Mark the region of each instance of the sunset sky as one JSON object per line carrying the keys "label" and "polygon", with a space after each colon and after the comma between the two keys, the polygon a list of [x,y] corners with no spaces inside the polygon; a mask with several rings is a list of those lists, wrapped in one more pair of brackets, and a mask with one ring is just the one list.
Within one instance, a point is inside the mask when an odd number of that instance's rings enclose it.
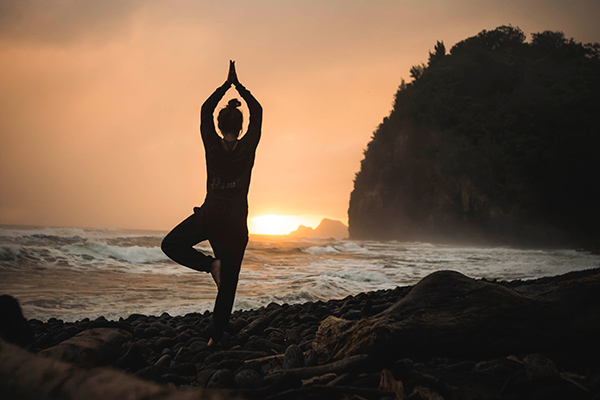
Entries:
{"label": "sunset sky", "polygon": [[[229,59],[235,60],[241,82],[257,97],[264,109],[263,131],[250,188],[250,218],[266,215],[288,216],[286,220],[315,226],[324,216],[347,223],[347,210],[353,179],[374,129],[390,111],[394,95],[402,78],[409,80],[409,67],[426,61],[437,40],[444,41],[446,48],[485,29],[511,24],[528,34],[557,29],[581,42],[600,42],[600,2],[596,0],[547,1],[529,0],[478,1],[468,0],[426,0],[366,1],[338,0],[190,1],[0,0],[0,224],[153,229],[168,230],[190,214],[193,206],[202,204],[205,193],[205,159],[198,128],[200,105],[226,78]],[[232,89],[222,103],[238,94]]]}

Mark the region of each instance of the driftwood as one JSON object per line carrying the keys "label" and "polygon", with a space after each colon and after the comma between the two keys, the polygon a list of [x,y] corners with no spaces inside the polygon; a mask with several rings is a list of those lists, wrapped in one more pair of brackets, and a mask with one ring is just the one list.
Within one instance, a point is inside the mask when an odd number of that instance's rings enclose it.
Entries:
{"label": "driftwood", "polygon": [[353,371],[360,367],[365,367],[369,360],[368,355],[357,355],[327,364],[310,367],[305,367],[282,370],[276,370],[268,374],[264,379],[267,381],[273,380],[285,374],[289,374],[294,375],[301,379],[309,378],[330,373],[340,374]]}
{"label": "driftwood", "polygon": [[273,355],[257,358],[250,359],[246,359],[245,362],[246,364],[255,362],[256,363],[272,362],[276,362],[280,364],[282,363],[284,358],[284,354],[276,354],[278,355]]}
{"label": "driftwood", "polygon": [[597,338],[600,333],[600,318],[597,308],[600,303],[600,274],[596,273],[582,278],[571,278],[557,279],[547,285],[524,286],[525,290],[515,290],[496,283],[473,280],[459,273],[450,271],[440,271],[427,276],[416,285],[407,296],[376,316],[358,321],[349,321],[334,317],[329,317],[323,321],[316,335],[313,345],[321,360],[338,360],[357,354],[369,354],[376,357],[394,359],[413,356],[440,356],[464,358],[550,351],[567,351],[573,353],[597,354],[599,344]]}
{"label": "driftwood", "polygon": [[50,358],[37,356],[15,346],[0,340],[0,392],[3,398],[29,400],[45,399],[128,400],[146,399],[161,400],[197,400],[204,399],[209,400],[230,399],[235,398],[227,392],[209,391],[198,389],[172,389],[153,383],[147,382],[108,368],[94,368],[90,369],[80,368],[68,363]]}

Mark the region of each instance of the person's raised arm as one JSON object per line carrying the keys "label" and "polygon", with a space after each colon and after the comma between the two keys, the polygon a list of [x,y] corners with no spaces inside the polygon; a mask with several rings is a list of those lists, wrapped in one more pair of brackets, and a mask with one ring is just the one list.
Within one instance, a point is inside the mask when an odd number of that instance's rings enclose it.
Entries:
{"label": "person's raised arm", "polygon": [[201,108],[200,117],[200,130],[205,149],[212,139],[218,138],[214,124],[214,116],[213,118],[214,111],[218,103],[223,97],[232,84],[228,79],[223,85],[216,89],[213,93],[204,103]]}
{"label": "person's raised arm", "polygon": [[257,146],[261,136],[262,114],[262,107],[252,94],[239,82],[235,68],[234,61],[230,61],[230,68],[228,77],[228,81],[233,84],[240,95],[246,103],[250,112],[249,124],[247,134],[241,139],[250,142],[255,147]]}

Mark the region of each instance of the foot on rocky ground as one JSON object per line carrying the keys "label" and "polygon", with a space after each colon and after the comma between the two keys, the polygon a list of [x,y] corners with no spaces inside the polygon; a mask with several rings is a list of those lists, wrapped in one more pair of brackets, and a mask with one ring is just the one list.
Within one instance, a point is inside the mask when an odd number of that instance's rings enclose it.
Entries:
{"label": "foot on rocky ground", "polygon": [[221,347],[222,346],[220,342],[215,340],[211,337],[208,342],[207,347],[210,349],[217,349]]}

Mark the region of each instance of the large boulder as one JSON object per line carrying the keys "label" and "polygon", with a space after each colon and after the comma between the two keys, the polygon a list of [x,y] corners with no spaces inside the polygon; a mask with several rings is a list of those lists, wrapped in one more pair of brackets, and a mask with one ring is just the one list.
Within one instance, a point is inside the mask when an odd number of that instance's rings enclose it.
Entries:
{"label": "large boulder", "polygon": [[33,335],[27,321],[24,317],[18,302],[14,297],[7,295],[0,295],[0,337],[8,342],[24,347],[31,344],[33,340]]}
{"label": "large boulder", "polygon": [[143,399],[164,400],[209,400],[230,399],[235,398],[226,392],[218,392],[199,389],[175,389],[144,381],[108,368],[79,368],[69,363],[50,358],[40,357],[0,340],[0,392],[3,398],[29,400],[45,399],[50,400],[54,399],[119,400],[139,400]]}
{"label": "large boulder", "polygon": [[322,360],[336,360],[357,354],[368,354],[378,357],[397,358],[415,356],[435,356],[473,358],[520,353],[551,351],[589,352],[598,350],[597,338],[600,333],[600,319],[596,309],[600,302],[600,274],[594,274],[580,279],[560,280],[526,289],[512,289],[496,283],[474,280],[454,271],[438,271],[424,278],[405,297],[383,312],[373,317],[356,321],[350,321],[330,316],[323,321],[312,345]]}
{"label": "large boulder", "polygon": [[40,352],[39,355],[50,357],[64,361],[75,363],[88,366],[105,366],[110,364],[118,358],[120,349],[123,344],[132,339],[132,335],[125,330],[113,328],[93,328],[81,332],[73,337]]}

